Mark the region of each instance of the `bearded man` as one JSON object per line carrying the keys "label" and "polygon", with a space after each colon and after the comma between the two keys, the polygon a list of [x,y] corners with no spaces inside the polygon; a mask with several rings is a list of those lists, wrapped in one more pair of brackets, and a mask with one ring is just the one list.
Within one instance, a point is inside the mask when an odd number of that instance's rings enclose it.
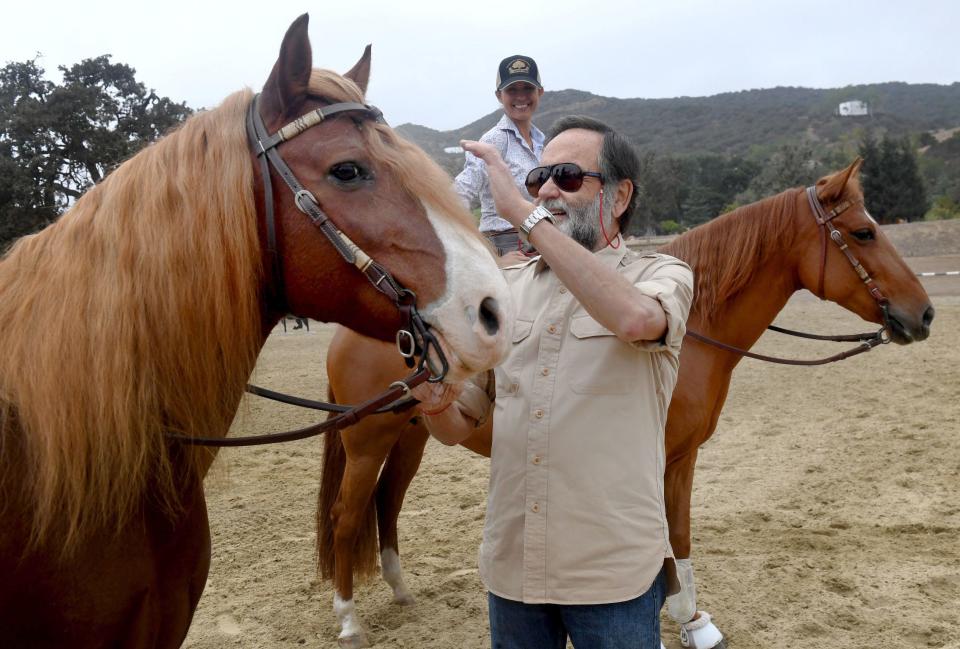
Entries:
{"label": "bearded man", "polygon": [[497,211],[533,243],[540,256],[503,269],[517,309],[511,354],[495,372],[495,390],[489,378],[454,386],[423,385],[415,390],[429,431],[444,443],[457,443],[476,433],[492,435],[491,470],[487,511],[479,564],[488,599],[493,648],[564,649],[568,637],[577,649],[660,648],[659,613],[667,594],[677,589],[664,505],[664,425],[679,366],[679,354],[693,293],[692,271],[683,262],[663,254],[639,254],[628,250],[621,236],[637,204],[638,156],[624,138],[604,124],[581,116],[558,121],[543,151],[543,165],[530,171],[525,184],[536,205],[529,203],[514,186],[510,172],[493,146],[465,141],[462,147],[486,162]]}

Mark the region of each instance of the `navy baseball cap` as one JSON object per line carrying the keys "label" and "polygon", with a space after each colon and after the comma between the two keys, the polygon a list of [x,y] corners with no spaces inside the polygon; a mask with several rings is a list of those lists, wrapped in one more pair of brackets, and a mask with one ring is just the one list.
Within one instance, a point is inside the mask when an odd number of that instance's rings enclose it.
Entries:
{"label": "navy baseball cap", "polygon": [[542,86],[538,69],[536,62],[530,57],[518,54],[506,58],[501,61],[498,68],[496,89],[499,91],[508,86],[518,82],[527,82],[532,84],[538,88],[542,89]]}

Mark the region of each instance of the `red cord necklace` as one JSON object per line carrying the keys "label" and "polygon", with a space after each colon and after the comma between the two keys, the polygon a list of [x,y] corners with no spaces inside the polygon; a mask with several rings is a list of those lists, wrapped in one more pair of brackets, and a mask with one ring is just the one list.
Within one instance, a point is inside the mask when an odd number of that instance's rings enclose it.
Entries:
{"label": "red cord necklace", "polygon": [[607,235],[603,223],[603,188],[601,185],[599,197],[600,201],[599,220],[601,230],[606,241],[608,246],[614,249],[618,249],[620,246],[620,241],[616,236],[616,245],[613,245],[613,243]]}

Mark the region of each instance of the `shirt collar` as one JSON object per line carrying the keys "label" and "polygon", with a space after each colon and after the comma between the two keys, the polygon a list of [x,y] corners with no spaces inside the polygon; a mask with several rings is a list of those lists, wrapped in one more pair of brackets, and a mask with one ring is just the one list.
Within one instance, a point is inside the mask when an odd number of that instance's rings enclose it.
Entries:
{"label": "shirt collar", "polygon": [[[512,132],[519,141],[524,142],[523,136],[514,122],[505,114],[503,114],[497,125],[498,129]],[[535,148],[542,148],[545,141],[545,134],[533,124],[531,122],[531,137]]]}
{"label": "shirt collar", "polygon": [[[603,248],[593,253],[604,265],[612,268],[616,268],[622,260],[626,254],[627,249],[622,236],[618,233],[615,238],[611,240],[613,245],[607,245]],[[541,255],[535,258],[536,262],[534,273],[538,274],[549,267]]]}

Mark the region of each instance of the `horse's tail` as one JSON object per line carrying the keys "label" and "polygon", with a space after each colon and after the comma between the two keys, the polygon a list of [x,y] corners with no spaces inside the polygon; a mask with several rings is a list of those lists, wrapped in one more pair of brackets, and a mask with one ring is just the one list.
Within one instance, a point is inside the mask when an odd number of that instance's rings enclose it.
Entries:
{"label": "horse's tail", "polygon": [[[346,454],[339,429],[325,434],[321,484],[318,496],[317,517],[317,555],[318,571],[322,579],[334,579],[335,573],[334,531],[333,511],[338,498],[346,463]],[[361,515],[355,542],[352,549],[353,571],[355,576],[364,577],[376,575],[378,567],[378,549],[375,502],[372,498],[370,504]],[[332,388],[328,388],[328,402],[336,403]]]}

